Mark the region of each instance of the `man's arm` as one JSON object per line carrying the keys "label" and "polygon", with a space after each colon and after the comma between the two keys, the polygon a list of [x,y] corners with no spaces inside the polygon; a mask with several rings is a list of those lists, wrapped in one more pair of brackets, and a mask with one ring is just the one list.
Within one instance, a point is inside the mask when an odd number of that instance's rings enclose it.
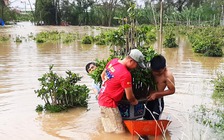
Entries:
{"label": "man's arm", "polygon": [[171,75],[167,77],[166,82],[169,92],[170,90],[169,94],[171,94],[175,93],[175,81],[173,76],[171,73]]}
{"label": "man's arm", "polygon": [[138,103],[138,101],[135,97],[133,93],[132,87],[128,87],[130,88],[125,88],[125,91],[126,97],[131,104],[133,105],[137,105]]}
{"label": "man's arm", "polygon": [[149,101],[154,100],[158,98],[162,98],[164,96],[170,95],[175,93],[175,83],[174,78],[172,74],[169,74],[166,79],[166,87],[169,89],[161,91],[157,91],[153,93],[150,94],[147,98]]}
{"label": "man's arm", "polygon": [[101,78],[103,82],[104,81],[106,80],[106,70],[105,68],[101,74]]}

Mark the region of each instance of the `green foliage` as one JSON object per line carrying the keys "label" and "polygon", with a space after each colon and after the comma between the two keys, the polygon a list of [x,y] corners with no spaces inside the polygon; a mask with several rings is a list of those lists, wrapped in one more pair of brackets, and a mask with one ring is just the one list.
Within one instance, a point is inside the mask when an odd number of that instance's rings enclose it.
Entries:
{"label": "green foliage", "polygon": [[169,29],[166,31],[165,38],[163,45],[168,48],[175,48],[179,46],[176,44],[176,40],[175,35],[173,29]]}
{"label": "green foliage", "polygon": [[[53,69],[53,65],[49,67],[49,72],[44,74],[41,78],[38,78],[38,80],[41,84],[41,88],[34,91],[37,95],[37,97],[40,97],[45,102],[45,106],[44,109],[49,111],[52,112],[56,112],[64,110],[70,107],[81,106],[81,107],[85,107],[87,106],[87,102],[88,94],[89,90],[86,85],[77,85],[76,83],[81,80],[82,77],[77,74],[70,71],[66,71],[67,76],[64,78],[60,76],[51,69]],[[38,106],[36,110],[40,110],[41,106]]]}
{"label": "green foliage", "polygon": [[56,31],[44,31],[46,32],[41,32],[37,34],[35,39],[37,43],[53,42],[62,41],[62,43],[68,43],[72,42],[76,39],[76,35],[71,33],[60,32]]}
{"label": "green foliage", "polygon": [[15,42],[20,43],[22,42],[22,39],[21,38],[17,36]]}
{"label": "green foliage", "polygon": [[212,83],[214,84],[214,89],[212,97],[216,100],[217,100],[224,105],[224,77],[223,73],[219,72],[221,73],[217,73],[217,77],[213,80],[212,79]]}
{"label": "green foliage", "polygon": [[211,108],[210,109],[204,105],[199,105],[201,106],[197,107],[194,114],[197,114],[194,116],[197,122],[202,124],[206,126],[208,126],[214,129],[218,134],[223,133],[224,129],[224,112],[223,107],[219,107]]}
{"label": "green foliage", "polygon": [[0,2],[0,7],[1,7],[0,10],[1,8],[0,12],[0,16],[1,14],[0,18],[2,18],[7,26],[9,23],[10,25],[11,21],[16,21],[16,17],[18,13],[17,12],[17,11],[10,7],[10,3],[8,6],[4,5],[1,5],[2,4],[5,2],[3,1]]}
{"label": "green foliage", "polygon": [[155,42],[156,40],[156,34],[155,30],[151,31],[146,33],[146,38],[145,43],[147,44],[151,44]]}
{"label": "green foliage", "polygon": [[208,106],[202,105],[197,108],[196,109],[195,114],[196,121],[212,128],[216,131],[220,133],[222,133],[224,130],[224,109],[223,111],[224,105],[224,77],[223,73],[219,72],[218,74],[217,72],[217,76],[214,80],[210,81],[214,84],[214,88],[212,97],[216,102],[216,104],[213,108],[209,107],[211,108],[206,107]]}
{"label": "green foliage", "polygon": [[34,17],[32,12],[28,11],[27,11],[24,13],[17,14],[17,21],[34,21]]}
{"label": "green foliage", "polygon": [[0,42],[4,42],[9,41],[10,38],[8,36],[0,35]]}
{"label": "green foliage", "polygon": [[208,27],[210,28],[203,27],[201,28],[192,28],[191,31],[188,31],[187,34],[188,37],[190,42],[191,42],[194,52],[199,53],[200,53],[206,56],[219,57],[223,56],[222,46],[224,45],[223,40],[223,34],[220,32],[223,31],[223,28],[216,28]]}
{"label": "green foliage", "polygon": [[98,84],[98,82],[101,86],[102,82],[101,73],[102,73],[106,65],[112,58],[111,57],[107,58],[109,59],[103,60],[96,59],[97,68],[91,73],[89,73],[89,74],[96,84]]}
{"label": "green foliage", "polygon": [[106,40],[108,43],[109,44],[112,46],[120,46],[120,47],[124,46],[126,42],[125,39],[125,35],[124,37],[125,32],[123,31],[126,29],[121,27],[123,26],[120,26],[119,29],[115,30],[112,30],[108,31],[107,37]]}
{"label": "green foliage", "polygon": [[[135,94],[135,97],[138,99],[147,97],[149,92],[149,89],[153,89],[156,90],[156,85],[152,75],[151,69],[149,67],[145,69],[139,68],[135,69],[131,71],[132,76],[133,80],[133,90]],[[145,57],[145,64],[147,64],[148,65],[150,60],[157,54],[153,48],[151,47],[139,47],[136,49],[138,49],[142,52]]]}
{"label": "green foliage", "polygon": [[[140,44],[143,46],[149,46],[154,42],[156,41],[156,31],[153,26],[144,25],[133,27],[133,29],[130,28],[132,27],[128,24],[124,24],[126,25],[120,26],[114,30],[109,30],[101,32],[101,33],[94,38],[94,41],[98,44],[105,45],[109,45],[112,47],[116,46],[116,47],[121,49],[122,50],[120,54],[124,55],[126,53],[127,49],[127,48],[124,47],[131,42],[132,41],[133,41],[137,42],[137,46],[140,46]],[[133,30],[135,30],[134,34],[130,32]],[[131,37],[132,36],[134,37]]]}
{"label": "green foliage", "polygon": [[145,63],[148,64],[151,59],[155,56],[157,55],[156,51],[154,50],[152,46],[148,47],[140,47],[136,48],[138,49],[142,52],[145,57]]}
{"label": "green foliage", "polygon": [[97,41],[96,44],[97,45],[106,45],[106,41],[103,39],[101,39]]}
{"label": "green foliage", "polygon": [[205,55],[206,56],[219,56],[219,57],[223,55],[223,53],[220,45],[218,39],[217,39],[214,37],[210,36],[206,36],[206,38],[204,37],[200,37],[196,40],[195,41],[193,44],[193,48],[194,52],[199,53],[201,53]]}
{"label": "green foliage", "polygon": [[67,107],[66,107],[62,105],[57,105],[45,104],[44,108],[47,112],[48,111],[52,113],[55,113],[67,110]]}
{"label": "green foliage", "polygon": [[[140,24],[154,24],[159,21],[153,21],[159,19],[159,11],[160,9],[159,2],[147,1],[144,2],[144,6],[135,6],[140,4],[133,0],[109,1],[99,1],[89,0],[67,1],[41,0],[36,0],[35,5],[35,10],[34,14],[36,23],[40,23],[42,21],[47,25],[52,25],[59,24],[64,21],[72,25],[93,25],[112,26],[116,26],[120,24],[120,23],[117,19],[112,17],[117,17],[121,18],[128,17],[128,20],[136,20]],[[219,25],[220,21],[222,6],[220,6],[224,4],[222,0],[216,0],[215,2],[210,0],[180,0],[172,1],[170,0],[163,3],[164,5],[164,22],[173,22],[171,23],[186,25],[186,23],[190,25]],[[4,17],[8,20],[16,19],[15,16],[16,12],[10,11],[9,7],[4,13]],[[22,19],[19,15],[17,19]],[[27,17],[22,17],[23,20]]]}
{"label": "green foliage", "polygon": [[82,40],[82,44],[92,44],[94,39],[92,36],[84,36]]}
{"label": "green foliage", "polygon": [[39,24],[43,21],[45,25],[55,25],[60,23],[60,18],[59,5],[59,1],[49,0],[41,1],[43,0],[36,0],[35,5],[35,18],[34,18],[36,23]]}
{"label": "green foliage", "polygon": [[147,44],[151,44],[156,41],[156,29],[155,31],[153,26],[143,25],[139,25],[141,26],[137,26],[137,33],[138,35],[136,36],[138,40],[138,42],[145,42]]}
{"label": "green foliage", "polygon": [[94,37],[94,42],[96,42],[96,45],[105,45],[109,42],[106,41],[108,34],[108,32],[101,32],[100,34]]}
{"label": "green foliage", "polygon": [[44,109],[43,105],[41,105],[39,104],[36,108],[36,112],[42,112]]}

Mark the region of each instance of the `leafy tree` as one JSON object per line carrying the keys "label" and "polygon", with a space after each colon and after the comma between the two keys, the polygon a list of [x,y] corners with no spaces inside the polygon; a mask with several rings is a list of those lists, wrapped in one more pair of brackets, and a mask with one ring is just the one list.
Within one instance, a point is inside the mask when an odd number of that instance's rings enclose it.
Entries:
{"label": "leafy tree", "polygon": [[59,4],[59,0],[36,0],[35,7],[35,19],[38,25],[42,20],[45,23],[43,24],[50,25],[56,25],[60,23],[60,13],[58,9]]}
{"label": "leafy tree", "polygon": [[88,25],[89,23],[89,19],[88,10],[94,3],[94,1],[92,0],[76,0],[76,4],[74,3],[76,5],[72,6],[75,8],[75,13],[77,13],[78,17],[77,15],[78,24],[81,25]]}
{"label": "leafy tree", "polygon": [[61,4],[60,8],[61,6],[60,12],[61,10],[61,20],[67,22],[68,24],[77,25],[78,25],[78,13],[76,7],[75,9],[76,4],[74,2],[70,3],[69,0],[64,0],[64,2],[63,0]]}
{"label": "leafy tree", "polygon": [[[66,21],[73,25],[96,25],[111,26],[120,24],[124,24],[124,19],[127,17],[131,17],[129,9],[132,5],[136,5],[135,10],[133,11],[137,12],[135,19],[140,24],[150,24],[154,23],[156,25],[159,18],[160,4],[160,0],[144,0],[144,6],[138,6],[135,0],[77,0],[37,0],[35,7],[35,17],[37,22],[43,21],[47,24],[58,24],[62,21]],[[224,0],[218,0],[214,1],[210,0],[164,0],[164,8],[165,22],[172,22],[176,21],[182,24],[193,25],[191,24],[201,25],[205,24],[210,25],[218,25],[220,21],[224,15],[221,15],[222,9],[222,5],[224,5]]]}
{"label": "leafy tree", "polygon": [[99,3],[101,16],[102,18],[102,24],[106,26],[111,26],[111,22],[115,11],[116,9],[116,5],[118,4],[118,0],[100,0],[100,5]]}
{"label": "leafy tree", "polygon": [[3,0],[1,1],[0,2],[0,18],[2,18],[7,25],[8,21],[11,21],[16,20],[17,15],[16,11],[13,10],[6,6]]}

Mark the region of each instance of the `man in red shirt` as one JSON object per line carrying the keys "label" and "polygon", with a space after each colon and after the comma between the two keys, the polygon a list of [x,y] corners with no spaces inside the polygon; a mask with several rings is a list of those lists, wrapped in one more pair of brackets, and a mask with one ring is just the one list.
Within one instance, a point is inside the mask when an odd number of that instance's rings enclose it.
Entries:
{"label": "man in red shirt", "polygon": [[118,105],[118,103],[122,98],[124,94],[125,93],[128,100],[132,105],[137,105],[138,101],[135,97],[133,93],[132,86],[132,78],[131,74],[128,70],[135,69],[139,64],[139,66],[144,68],[145,67],[144,62],[144,57],[142,53],[137,49],[132,49],[130,52],[124,59],[120,60],[117,58],[113,59],[109,62],[107,63],[106,67],[102,73],[101,75],[103,82],[98,99],[98,102],[100,106],[101,114],[101,119],[104,129],[105,132],[111,132],[120,133],[125,132],[123,124],[121,115],[117,105]]}

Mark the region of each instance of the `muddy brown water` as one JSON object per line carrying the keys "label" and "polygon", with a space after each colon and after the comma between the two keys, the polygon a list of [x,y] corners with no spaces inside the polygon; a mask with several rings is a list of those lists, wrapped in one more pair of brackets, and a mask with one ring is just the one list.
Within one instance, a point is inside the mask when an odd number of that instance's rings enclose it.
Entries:
{"label": "muddy brown water", "polygon": [[[0,30],[1,35],[11,35],[12,41],[5,43],[0,43],[0,139],[4,140],[8,139],[13,140],[55,140],[59,139],[74,140],[137,140],[138,136],[131,136],[128,131],[124,134],[110,134],[104,133],[101,125],[98,105],[94,94],[90,92],[90,98],[88,102],[88,111],[84,108],[77,108],[61,113],[38,113],[34,111],[38,104],[44,104],[42,100],[38,98],[34,91],[39,88],[38,78],[48,71],[49,65],[54,64],[54,71],[62,75],[68,70],[78,73],[83,77],[80,84],[86,84],[90,89],[92,80],[86,73],[84,66],[88,62],[96,59],[101,59],[108,58],[109,53],[109,46],[83,45],[78,41],[69,45],[48,43],[44,44],[37,44],[32,40],[28,38],[29,35],[48,30],[55,30],[79,33],[80,35],[89,34],[98,34],[100,30],[79,26],[69,26],[65,27],[51,26],[34,26],[29,23],[19,23],[18,25],[1,27]],[[170,96],[165,96],[165,108],[162,118],[171,118],[172,122],[168,128],[165,139],[178,140],[218,139],[211,129],[200,125],[193,120],[192,115],[195,115],[193,109],[195,105],[212,105],[213,103],[210,97],[212,93],[213,86],[210,82],[216,75],[216,72],[223,70],[223,58],[219,58],[203,57],[193,53],[189,43],[181,36],[178,40],[179,48],[170,49],[166,48],[159,49],[167,60],[167,65],[174,74],[176,87],[176,93]],[[16,36],[23,36],[23,43],[17,43],[14,42]],[[150,139],[164,139],[161,137],[150,137]],[[158,49],[157,43],[154,49]]]}

